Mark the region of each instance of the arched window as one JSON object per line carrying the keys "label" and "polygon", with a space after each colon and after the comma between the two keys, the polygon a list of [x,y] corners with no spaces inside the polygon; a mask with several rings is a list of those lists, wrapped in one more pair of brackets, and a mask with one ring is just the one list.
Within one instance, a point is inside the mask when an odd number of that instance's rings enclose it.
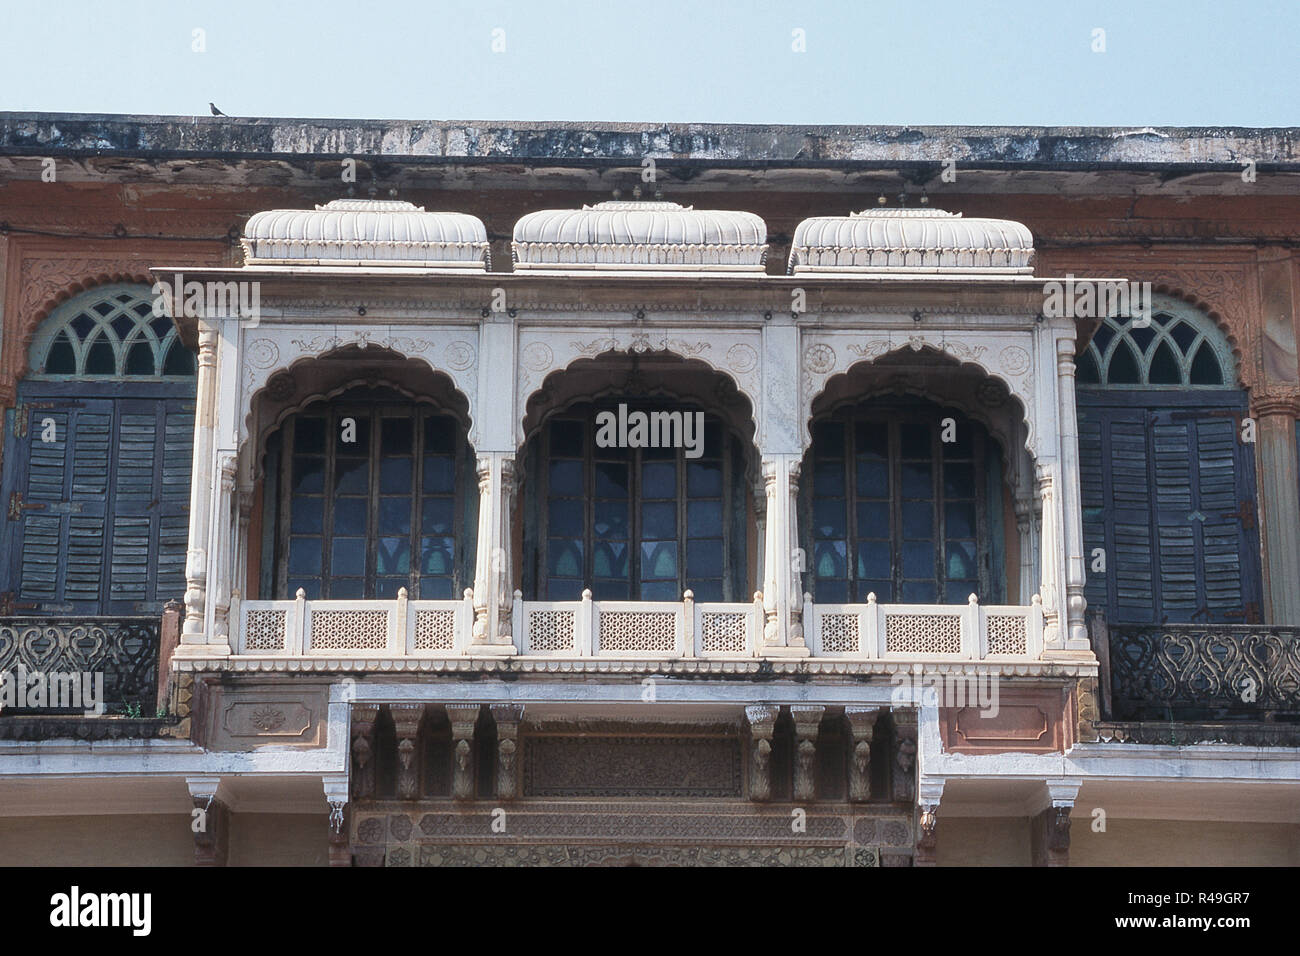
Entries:
{"label": "arched window", "polygon": [[[599,413],[619,414],[617,404],[579,404],[551,417],[530,442],[527,460],[524,585],[541,600],[575,600],[589,587],[597,600],[677,601],[689,588],[697,601],[745,601],[752,595],[746,593],[747,510],[741,442],[715,417],[707,413],[698,456],[684,447],[604,447],[597,441]],[[695,408],[629,400],[623,403],[628,417],[643,413],[694,415]]]}
{"label": "arched window", "polygon": [[428,402],[415,402],[393,388],[354,388],[328,402],[318,402],[291,417],[267,443],[266,488],[276,490],[277,507],[269,510],[263,553],[276,555],[262,589],[280,599],[292,598],[301,587],[309,599],[393,599],[404,586],[411,599],[452,599],[472,584],[477,502],[474,462],[461,422]]}
{"label": "arched window", "polygon": [[150,293],[138,286],[116,285],[103,288],[90,295],[79,297],[58,310],[60,320],[43,324],[30,347],[29,362],[33,379],[184,379],[195,375],[194,355],[181,344],[171,317],[155,315]]}
{"label": "arched window", "polygon": [[6,541],[0,561],[4,606],[9,613],[154,614],[167,600],[184,597],[194,406],[194,360],[178,340],[171,319],[154,317],[149,287],[116,283],[89,291],[59,306],[35,333],[29,354],[30,374],[19,384],[16,408],[8,414],[11,434],[4,461],[4,497],[7,504]]}
{"label": "arched window", "polygon": [[1224,334],[1208,316],[1171,296],[1156,296],[1149,325],[1127,318],[1104,320],[1077,363],[1080,464],[1085,545],[1089,566],[1086,593],[1090,606],[1105,610],[1109,620],[1118,623],[1244,622],[1258,620],[1260,594],[1253,446],[1240,441],[1241,421],[1247,410],[1246,395],[1237,387],[1232,352]]}
{"label": "arched window", "polygon": [[[901,398],[868,402],[836,412],[814,422],[802,483],[803,511],[800,522],[809,562],[807,584],[817,601],[825,603],[865,602],[872,592],[881,603],[965,603],[972,592],[986,603],[998,603],[1004,598],[1001,451],[985,429],[959,412],[922,401]],[[951,429],[945,437],[945,419],[951,418]]]}

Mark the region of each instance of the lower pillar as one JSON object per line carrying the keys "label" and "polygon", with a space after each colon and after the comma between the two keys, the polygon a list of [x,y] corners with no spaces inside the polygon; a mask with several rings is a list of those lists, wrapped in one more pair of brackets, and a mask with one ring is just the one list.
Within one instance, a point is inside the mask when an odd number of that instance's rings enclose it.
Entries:
{"label": "lower pillar", "polygon": [[228,863],[229,831],[231,814],[227,803],[219,797],[220,780],[216,777],[191,777],[186,780],[194,807],[191,817],[191,825],[195,846],[195,866],[223,867]]}

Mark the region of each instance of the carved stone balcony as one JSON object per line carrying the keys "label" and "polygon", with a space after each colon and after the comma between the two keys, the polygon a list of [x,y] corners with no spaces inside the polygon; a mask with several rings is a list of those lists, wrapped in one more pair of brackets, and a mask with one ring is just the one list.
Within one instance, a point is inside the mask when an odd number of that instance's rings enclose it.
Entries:
{"label": "carved stone balcony", "polygon": [[594,600],[588,590],[576,601],[526,601],[516,591],[511,611],[511,644],[498,647],[473,643],[474,595],[468,589],[461,601],[411,601],[401,592],[396,600],[341,601],[309,600],[243,602],[239,612],[240,628],[234,644],[237,659],[314,659],[319,670],[325,661],[429,661],[511,656],[550,668],[548,661],[696,662],[711,669],[773,658],[822,661],[825,667],[906,662],[1029,664],[1041,661],[1043,648],[1043,612],[1039,601],[1023,606],[982,606],[973,598],[965,605],[818,605],[806,600],[802,608],[806,646],[768,648],[764,643],[765,609],[761,595],[745,603],[697,603],[688,590],[681,601],[654,602]]}
{"label": "carved stone balcony", "polygon": [[1300,637],[1295,630],[1255,625],[1177,625],[1153,626],[1111,625],[1108,631],[1110,683],[1110,713],[1117,721],[1259,721],[1300,723]]}
{"label": "carved stone balcony", "polygon": [[[0,617],[0,674],[89,675],[93,681],[101,674],[105,713],[126,713],[133,717],[154,718],[158,700],[158,669],[162,621],[157,617],[132,617]],[[50,706],[48,699],[41,707],[4,709],[2,716],[80,714],[86,708]]]}

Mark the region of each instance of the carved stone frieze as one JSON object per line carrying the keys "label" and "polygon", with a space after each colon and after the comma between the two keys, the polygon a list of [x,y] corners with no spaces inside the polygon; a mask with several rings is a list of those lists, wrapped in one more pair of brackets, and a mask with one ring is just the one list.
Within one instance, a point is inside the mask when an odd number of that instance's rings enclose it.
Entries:
{"label": "carved stone frieze", "polygon": [[621,736],[597,738],[583,737],[545,736],[524,739],[524,796],[579,796],[740,797],[742,779],[739,738]]}

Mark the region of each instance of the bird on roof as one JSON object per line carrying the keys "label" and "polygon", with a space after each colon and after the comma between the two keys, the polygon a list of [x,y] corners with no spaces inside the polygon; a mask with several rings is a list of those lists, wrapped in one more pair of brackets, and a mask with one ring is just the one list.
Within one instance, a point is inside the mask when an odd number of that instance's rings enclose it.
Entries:
{"label": "bird on roof", "polygon": [[223,116],[228,115],[219,110],[211,101],[209,104],[212,116]]}

